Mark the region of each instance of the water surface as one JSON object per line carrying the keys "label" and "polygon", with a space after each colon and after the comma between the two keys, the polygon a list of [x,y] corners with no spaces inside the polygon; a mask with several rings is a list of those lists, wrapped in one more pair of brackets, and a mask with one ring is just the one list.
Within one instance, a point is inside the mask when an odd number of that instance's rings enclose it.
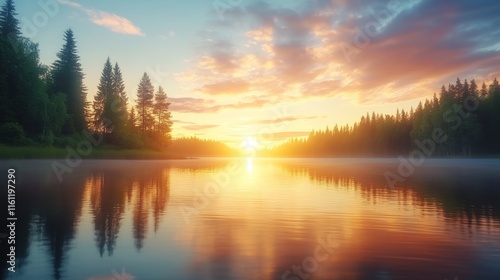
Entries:
{"label": "water surface", "polygon": [[[111,279],[115,280],[178,279],[312,279],[500,279],[500,160],[428,160],[395,187],[388,186],[384,175],[389,171],[398,174],[398,161],[389,159],[199,159],[178,161],[85,161],[63,177],[60,183],[51,167],[52,161],[0,161],[1,170],[17,168],[16,274],[6,271],[6,262],[1,262],[2,277],[8,279]],[[2,241],[2,252],[7,251]]]}

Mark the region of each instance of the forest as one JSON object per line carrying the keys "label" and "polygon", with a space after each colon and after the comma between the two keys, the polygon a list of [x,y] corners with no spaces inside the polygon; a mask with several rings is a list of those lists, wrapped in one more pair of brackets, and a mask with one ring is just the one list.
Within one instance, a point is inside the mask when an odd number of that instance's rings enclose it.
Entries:
{"label": "forest", "polygon": [[109,57],[104,64],[96,95],[92,103],[87,100],[87,89],[84,84],[84,74],[81,67],[75,36],[72,30],[68,29],[64,34],[64,43],[57,55],[57,60],[49,66],[40,63],[38,45],[22,36],[13,0],[7,0],[0,10],[0,140],[4,145],[17,146],[51,146],[60,147],[73,146],[89,134],[98,134],[103,137],[103,144],[121,148],[165,150],[171,140],[172,120],[166,93],[161,86],[155,90],[147,73],[142,76],[138,85],[136,103],[130,110],[121,70],[118,63],[112,64]]}
{"label": "forest", "polygon": [[[120,67],[108,57],[103,66],[96,94],[92,102],[88,101],[75,35],[70,28],[64,34],[64,41],[55,61],[50,66],[41,64],[39,57],[39,46],[21,34],[16,11],[12,0],[7,0],[0,10],[0,143],[5,146],[62,147],[74,146],[88,135],[98,135],[103,138],[103,146],[121,149],[146,149],[160,151],[169,150],[194,156],[237,156],[242,154],[222,143],[194,138],[171,139],[173,121],[166,92],[161,86],[155,89],[147,73],[143,74],[138,84],[136,98],[133,106],[129,103]],[[363,156],[390,156],[407,155],[432,140],[432,151],[427,151],[429,156],[451,157],[462,156],[500,155],[500,131],[498,127],[500,120],[500,86],[496,78],[488,86],[484,81],[480,87],[475,80],[463,81],[457,78],[456,82],[442,87],[440,92],[408,112],[400,109],[395,115],[367,114],[354,124],[312,131],[308,137],[292,139],[275,147],[259,150],[257,155],[271,157],[332,157]],[[441,141],[434,141],[436,134],[440,135]]]}
{"label": "forest", "polygon": [[458,157],[500,155],[500,86],[496,77],[489,86],[484,83],[479,87],[475,80],[468,81],[457,78],[456,82],[447,86],[443,85],[439,94],[434,94],[433,99],[426,99],[424,103],[420,102],[416,108],[409,111],[399,110],[395,115],[367,114],[361,117],[360,121],[352,125],[328,127],[323,130],[312,131],[306,139],[292,139],[276,147],[259,151],[261,156],[287,157],[347,157],[378,156],[383,157],[407,155],[416,150],[422,151],[426,156],[439,157]]}

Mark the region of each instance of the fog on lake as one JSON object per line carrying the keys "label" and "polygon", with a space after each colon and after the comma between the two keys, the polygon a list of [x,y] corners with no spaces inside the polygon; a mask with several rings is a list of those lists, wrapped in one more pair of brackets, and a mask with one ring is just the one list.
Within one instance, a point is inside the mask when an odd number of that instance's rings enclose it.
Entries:
{"label": "fog on lake", "polygon": [[[88,160],[66,172],[60,183],[54,171],[52,160],[32,160],[0,161],[1,169],[16,168],[16,273],[7,272],[7,263],[2,263],[0,279],[114,279],[215,279],[312,279],[500,279],[500,160],[430,160],[409,170],[396,159],[229,159],[216,158],[165,161],[134,161]],[[394,187],[388,181],[388,174],[397,178]],[[7,242],[1,242],[3,253]]]}

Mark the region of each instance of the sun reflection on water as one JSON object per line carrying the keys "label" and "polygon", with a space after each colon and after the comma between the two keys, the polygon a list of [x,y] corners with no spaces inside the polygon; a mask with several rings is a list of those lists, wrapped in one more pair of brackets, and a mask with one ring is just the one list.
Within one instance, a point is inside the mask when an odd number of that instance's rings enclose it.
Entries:
{"label": "sun reflection on water", "polygon": [[246,166],[247,172],[251,174],[253,171],[253,158],[249,157],[248,159],[247,157],[247,162]]}

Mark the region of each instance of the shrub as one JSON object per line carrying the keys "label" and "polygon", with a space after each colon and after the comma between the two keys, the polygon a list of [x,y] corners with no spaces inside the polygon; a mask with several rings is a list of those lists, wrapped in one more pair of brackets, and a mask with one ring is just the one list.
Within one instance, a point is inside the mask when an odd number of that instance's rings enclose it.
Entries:
{"label": "shrub", "polygon": [[4,123],[4,124],[0,126],[0,142],[11,145],[20,145],[24,144],[25,140],[25,133],[21,125],[17,123],[11,122],[7,123]]}
{"label": "shrub", "polygon": [[44,134],[42,134],[38,135],[35,139],[37,143],[42,146],[51,146],[54,144],[54,140],[55,138],[53,133],[50,130]]}
{"label": "shrub", "polygon": [[54,140],[54,146],[64,148],[68,146],[73,147],[77,146],[78,140],[73,137],[69,136],[62,136],[60,137],[56,137]]}

